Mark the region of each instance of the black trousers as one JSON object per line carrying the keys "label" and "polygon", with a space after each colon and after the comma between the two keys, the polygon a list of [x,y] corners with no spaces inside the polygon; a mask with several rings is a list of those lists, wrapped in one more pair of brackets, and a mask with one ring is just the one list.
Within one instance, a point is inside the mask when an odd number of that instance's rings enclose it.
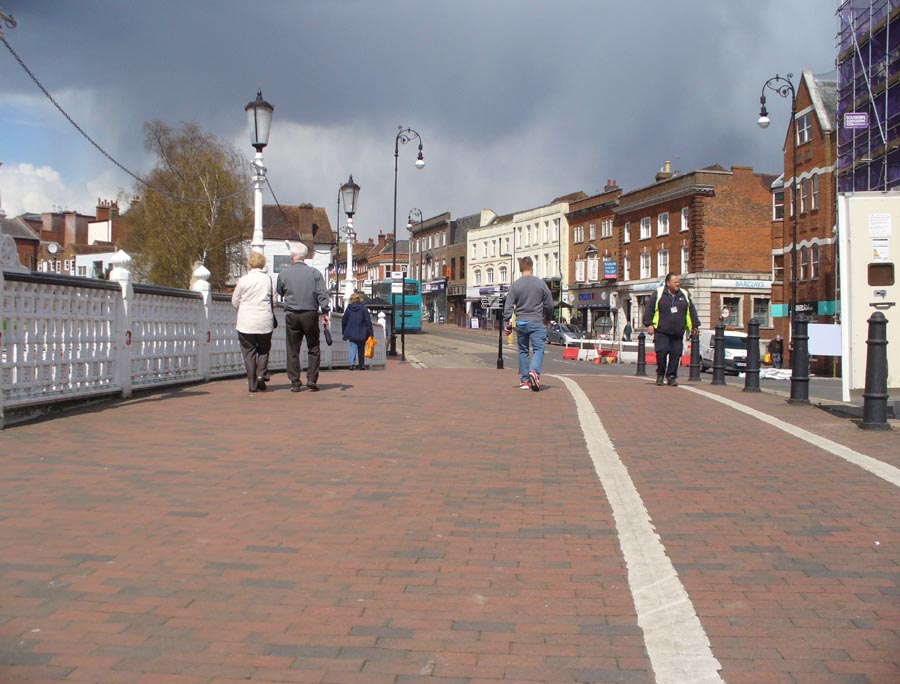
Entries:
{"label": "black trousers", "polygon": [[268,363],[271,344],[272,332],[259,334],[238,332],[239,340],[245,364],[250,391],[256,391],[258,380],[268,376]]}
{"label": "black trousers", "polygon": [[657,376],[666,376],[672,378],[676,378],[683,350],[683,335],[670,335],[662,333],[657,330],[654,336],[654,349],[657,359]]}
{"label": "black trousers", "polygon": [[320,339],[319,316],[317,311],[305,311],[298,313],[290,312],[286,313],[285,320],[286,324],[285,329],[287,357],[287,374],[293,386],[300,383],[301,366],[299,356],[303,339],[306,339],[308,354],[307,382],[317,383],[320,369]]}

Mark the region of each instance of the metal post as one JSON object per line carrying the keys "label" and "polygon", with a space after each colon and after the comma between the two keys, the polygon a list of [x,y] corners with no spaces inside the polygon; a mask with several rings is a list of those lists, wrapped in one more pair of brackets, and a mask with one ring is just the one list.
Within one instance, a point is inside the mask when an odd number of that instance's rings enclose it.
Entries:
{"label": "metal post", "polygon": [[789,403],[794,404],[809,404],[809,383],[808,322],[804,316],[795,316],[793,323],[794,333],[792,337],[793,350],[791,356],[792,373]]}
{"label": "metal post", "polygon": [[401,288],[401,361],[406,362],[405,351],[405,321],[406,317],[405,312],[405,288],[406,273],[404,268],[403,271],[403,276],[401,280],[402,287]]}
{"label": "metal post", "polygon": [[861,429],[882,430],[890,430],[891,428],[887,421],[887,404],[889,396],[887,386],[888,368],[887,363],[887,343],[886,331],[887,319],[881,311],[873,313],[868,322],[867,356],[865,389],[863,394],[864,400],[862,422],[858,424]]}
{"label": "metal post", "polygon": [[713,378],[711,385],[726,385],[725,376],[725,338],[724,333],[725,327],[720,318],[720,323],[715,326],[714,343]]}
{"label": "metal post", "polygon": [[646,367],[646,334],[642,331],[638,336],[638,352],[636,376],[647,376]]}
{"label": "metal post", "polygon": [[261,151],[257,150],[253,161],[254,171],[254,226],[251,243],[251,248],[253,252],[264,254],[265,247],[262,216],[263,210],[263,187],[266,177],[266,171],[263,161],[263,156]]}
{"label": "metal post", "polygon": [[748,324],[746,368],[745,373],[745,386],[743,391],[748,392],[760,392],[760,364],[759,341],[759,330],[760,324],[758,320],[753,317]]}
{"label": "metal post", "polygon": [[499,331],[498,338],[498,346],[497,369],[504,370],[504,362],[502,348],[503,350],[503,340],[504,328],[502,324],[503,318],[503,308],[497,308],[498,330]]}
{"label": "metal post", "polygon": [[699,333],[697,329],[694,329],[691,334],[691,341],[690,366],[689,381],[701,382],[701,361],[700,350]]}

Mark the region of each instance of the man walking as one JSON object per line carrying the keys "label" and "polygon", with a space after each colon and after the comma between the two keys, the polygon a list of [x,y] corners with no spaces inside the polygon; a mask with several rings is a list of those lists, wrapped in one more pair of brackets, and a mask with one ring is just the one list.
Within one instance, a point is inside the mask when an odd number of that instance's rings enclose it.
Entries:
{"label": "man walking", "polygon": [[[506,298],[503,317],[507,334],[511,333],[512,329],[510,321],[514,311],[516,316],[516,327],[519,361],[520,389],[530,389],[536,392],[540,390],[540,376],[547,333],[544,321],[553,319],[553,303],[551,294],[545,282],[533,275],[533,260],[527,256],[519,259],[519,267],[521,275],[510,287]],[[529,360],[529,343],[531,348],[531,357]]]}
{"label": "man walking", "polygon": [[309,252],[307,246],[301,243],[292,245],[291,250],[292,265],[278,274],[276,292],[283,297],[285,313],[285,331],[287,355],[287,374],[291,381],[291,392],[300,392],[302,385],[300,378],[301,369],[299,356],[303,339],[305,336],[308,351],[307,386],[312,391],[319,391],[318,380],[320,361],[320,344],[319,311],[324,315],[323,324],[328,325],[329,300],[323,276],[318,270],[305,264],[304,260]]}
{"label": "man walking", "polygon": [[783,343],[783,339],[781,335],[776,335],[775,338],[770,341],[767,346],[767,350],[771,356],[771,360],[774,368],[778,369],[782,368],[783,351],[784,347]]}
{"label": "man walking", "polygon": [[665,279],[665,285],[658,288],[655,296],[649,299],[644,311],[643,322],[649,333],[654,336],[654,349],[657,359],[657,372],[656,385],[661,386],[667,381],[670,386],[677,386],[677,373],[683,351],[683,337],[686,331],[689,336],[695,328],[699,331],[699,318],[695,308],[686,291],[681,290],[679,276],[669,272]]}

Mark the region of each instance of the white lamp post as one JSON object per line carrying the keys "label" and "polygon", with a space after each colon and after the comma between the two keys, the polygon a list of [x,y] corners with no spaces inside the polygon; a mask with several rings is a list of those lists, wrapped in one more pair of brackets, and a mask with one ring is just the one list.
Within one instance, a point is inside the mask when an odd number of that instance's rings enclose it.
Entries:
{"label": "white lamp post", "polygon": [[250,126],[251,144],[256,150],[253,162],[254,172],[254,228],[251,243],[252,252],[264,253],[264,240],[262,220],[262,195],[263,185],[266,180],[266,169],[263,163],[262,150],[267,146],[269,137],[274,107],[263,99],[260,90],[255,101],[251,101],[245,108]]}
{"label": "white lamp post", "polygon": [[349,304],[349,300],[354,290],[355,280],[353,273],[352,248],[356,235],[352,223],[352,217],[356,212],[360,186],[354,182],[351,174],[348,181],[342,185],[340,191],[345,213],[347,214],[347,224],[343,230],[347,246],[347,263],[345,281],[344,308],[345,312]]}

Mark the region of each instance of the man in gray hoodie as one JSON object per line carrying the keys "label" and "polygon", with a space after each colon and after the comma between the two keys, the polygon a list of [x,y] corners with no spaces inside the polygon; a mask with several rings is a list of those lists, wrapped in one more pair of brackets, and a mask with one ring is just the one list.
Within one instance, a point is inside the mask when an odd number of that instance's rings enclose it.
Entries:
{"label": "man in gray hoodie", "polygon": [[[527,256],[519,259],[520,278],[511,285],[507,294],[504,310],[504,321],[507,333],[512,333],[511,318],[515,311],[519,359],[520,389],[530,389],[536,392],[540,390],[540,376],[547,335],[545,320],[553,320],[553,303],[552,296],[545,282],[533,275],[533,260]],[[529,343],[531,348],[531,357],[529,360]]]}

